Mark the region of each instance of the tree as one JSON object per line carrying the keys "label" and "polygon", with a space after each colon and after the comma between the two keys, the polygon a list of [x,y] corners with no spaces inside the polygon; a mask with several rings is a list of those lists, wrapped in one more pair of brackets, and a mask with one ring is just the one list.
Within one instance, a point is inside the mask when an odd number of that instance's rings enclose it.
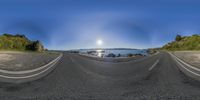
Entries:
{"label": "tree", "polygon": [[36,40],[38,41],[34,41],[31,43],[26,47],[28,51],[29,50],[38,51],[40,52],[44,50],[44,48],[42,44],[41,45],[40,41]]}
{"label": "tree", "polygon": [[200,50],[200,44],[199,46],[200,42],[200,35],[196,34],[195,34],[191,36],[182,36],[178,35],[180,36],[177,35],[176,37],[176,41],[171,42],[164,46],[163,45],[163,49],[168,50]]}
{"label": "tree", "polygon": [[13,35],[6,33],[4,33],[3,36],[10,37],[14,36]]}
{"label": "tree", "polygon": [[22,38],[27,39],[25,35],[21,34],[17,34],[13,36]]}
{"label": "tree", "polygon": [[176,35],[175,41],[179,41],[183,38],[182,37],[181,35]]}
{"label": "tree", "polygon": [[43,47],[41,43],[40,44],[40,40],[39,42],[38,40],[34,42],[34,47],[35,51],[43,51],[44,48]]}
{"label": "tree", "polygon": [[25,35],[21,34],[11,35],[13,34],[4,33],[6,34],[0,35],[0,49],[2,50],[6,49],[4,50],[28,50],[37,51],[41,52],[39,51],[44,51],[44,48],[40,41],[32,41],[28,39]]}

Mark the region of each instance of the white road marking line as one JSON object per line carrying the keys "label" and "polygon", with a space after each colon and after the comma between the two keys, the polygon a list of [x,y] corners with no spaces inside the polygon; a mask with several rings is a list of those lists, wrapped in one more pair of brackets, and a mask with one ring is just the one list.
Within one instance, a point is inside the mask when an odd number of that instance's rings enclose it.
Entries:
{"label": "white road marking line", "polygon": [[181,59],[170,53],[170,55],[171,55],[179,61],[190,68],[191,68],[197,71],[200,71],[200,69],[192,66],[185,62],[181,60]]}
{"label": "white road marking line", "polygon": [[[199,71],[200,69],[196,68],[184,62],[185,62],[180,59],[174,55],[173,54],[169,53],[180,66],[189,72],[197,76],[200,76],[200,74],[196,73],[187,68],[184,65],[188,66],[189,67],[193,69]],[[182,64],[182,63],[184,63]],[[185,64],[183,65],[183,64]]]}
{"label": "white road marking line", "polygon": [[159,59],[157,60],[156,61],[148,70],[150,71],[158,64],[160,60]]}
{"label": "white road marking line", "polygon": [[19,77],[15,77],[13,76],[14,77],[10,76],[0,75],[0,77],[14,79],[22,79],[34,77],[39,75],[45,72],[54,66],[56,63],[55,63],[51,65],[49,65],[51,66],[46,69],[38,73],[32,75]]}
{"label": "white road marking line", "polygon": [[1,74],[2,73],[11,74],[25,74],[35,72],[43,69],[49,66],[58,60],[62,58],[61,57],[64,55],[62,54],[61,53],[59,57],[58,55],[58,57],[47,64],[38,68],[30,70],[22,71],[9,71],[0,69]]}
{"label": "white road marking line", "polygon": [[54,66],[57,62],[56,61],[60,60],[61,56],[62,57],[62,55],[57,58],[59,59],[55,59],[55,61],[51,63],[53,64],[49,65],[49,67],[42,71],[38,73],[31,75],[26,76],[22,76],[18,77],[19,76],[15,77],[17,76],[12,76],[0,75],[0,77],[11,79],[22,79],[34,77],[39,75],[47,71],[51,68],[54,67]]}
{"label": "white road marking line", "polygon": [[184,65],[179,62],[180,61],[175,60],[178,64],[186,70],[193,74],[197,76],[200,76],[200,74],[198,74],[192,71],[185,67],[184,66]]}

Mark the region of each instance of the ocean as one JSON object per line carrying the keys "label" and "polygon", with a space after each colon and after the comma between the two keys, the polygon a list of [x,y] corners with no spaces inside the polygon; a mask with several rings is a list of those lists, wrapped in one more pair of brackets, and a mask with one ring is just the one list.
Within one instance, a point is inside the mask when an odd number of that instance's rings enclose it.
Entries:
{"label": "ocean", "polygon": [[83,54],[87,54],[97,56],[105,56],[111,53],[117,56],[118,55],[120,54],[121,57],[127,57],[129,53],[130,54],[137,54],[146,55],[144,56],[148,55],[147,50],[145,49],[82,49],[78,51],[80,52],[78,53]]}

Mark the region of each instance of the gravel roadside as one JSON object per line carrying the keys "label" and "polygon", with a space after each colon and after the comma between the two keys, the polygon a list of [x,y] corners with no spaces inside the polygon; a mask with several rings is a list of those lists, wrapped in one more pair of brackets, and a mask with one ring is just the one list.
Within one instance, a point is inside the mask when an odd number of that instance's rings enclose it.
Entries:
{"label": "gravel roadside", "polygon": [[176,51],[172,53],[174,54],[181,59],[186,62],[193,66],[198,67],[196,68],[200,68],[200,51]]}
{"label": "gravel roadside", "polygon": [[45,65],[59,56],[59,53],[51,52],[44,52],[40,53],[36,52],[24,52],[8,51],[0,51],[0,69],[12,71],[21,71],[34,69],[42,66]]}

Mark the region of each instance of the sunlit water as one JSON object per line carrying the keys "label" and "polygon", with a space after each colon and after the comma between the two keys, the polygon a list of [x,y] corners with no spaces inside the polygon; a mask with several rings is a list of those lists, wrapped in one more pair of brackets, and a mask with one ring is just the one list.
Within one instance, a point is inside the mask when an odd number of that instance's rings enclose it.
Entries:
{"label": "sunlit water", "polygon": [[120,54],[121,57],[127,57],[129,53],[130,54],[137,54],[148,55],[147,50],[143,49],[144,50],[136,49],[85,49],[78,51],[82,54],[89,54],[87,53],[92,51],[94,53],[90,54],[96,56],[100,57],[105,56],[111,53],[117,56],[118,55]]}

